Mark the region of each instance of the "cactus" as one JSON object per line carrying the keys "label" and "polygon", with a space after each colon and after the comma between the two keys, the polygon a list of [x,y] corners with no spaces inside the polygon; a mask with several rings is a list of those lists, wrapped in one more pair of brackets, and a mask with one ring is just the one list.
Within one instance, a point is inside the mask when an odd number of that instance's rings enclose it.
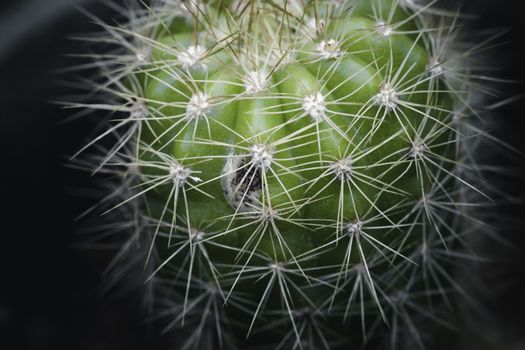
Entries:
{"label": "cactus", "polygon": [[107,55],[95,55],[100,72],[95,84],[104,101],[87,107],[115,112],[104,131],[79,152],[92,148],[99,150],[93,171],[110,174],[116,187],[99,205],[115,225],[119,217],[127,228],[122,248],[116,285],[139,275],[148,288],[147,298],[156,316],[167,320],[166,329],[181,333],[178,346],[185,349],[246,348],[260,346],[275,349],[337,349],[365,343],[372,348],[423,349],[434,329],[448,325],[440,315],[442,304],[450,305],[453,294],[469,298],[454,277],[453,267],[472,257],[465,250],[470,234],[481,231],[483,225],[471,207],[486,198],[491,188],[484,183],[476,155],[482,133],[474,98],[479,92],[471,57],[480,47],[456,51],[458,15],[412,0],[359,0],[321,1],[292,0],[166,1],[132,6],[125,25],[103,25],[115,50]]}

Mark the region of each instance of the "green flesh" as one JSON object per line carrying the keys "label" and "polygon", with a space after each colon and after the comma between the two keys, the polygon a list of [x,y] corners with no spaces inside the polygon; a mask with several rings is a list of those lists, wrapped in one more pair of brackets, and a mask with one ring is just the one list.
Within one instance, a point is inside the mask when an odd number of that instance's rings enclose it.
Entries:
{"label": "green flesh", "polygon": [[[429,185],[410,165],[408,154],[416,134],[448,123],[447,96],[425,93],[429,83],[424,80],[429,58],[421,37],[402,33],[383,35],[376,22],[370,19],[371,7],[364,1],[359,3],[350,19],[333,19],[321,37],[313,39],[294,54],[295,62],[281,66],[273,71],[263,91],[246,95],[244,83],[248,68],[239,65],[224,48],[204,59],[207,69],[174,67],[167,64],[162,68],[150,70],[146,75],[147,87],[145,97],[152,115],[163,120],[146,120],[142,128],[141,141],[150,144],[153,149],[167,154],[192,171],[202,182],[185,186],[185,198],[179,195],[177,214],[188,220],[191,227],[206,231],[225,232],[218,240],[223,244],[239,248],[249,247],[278,260],[285,260],[321,246],[336,235],[344,234],[349,224],[375,217],[386,225],[407,215],[412,208],[403,209],[402,203],[417,200]],[[185,120],[186,106],[191,96],[201,92],[205,93],[211,106],[201,117]],[[179,32],[159,39],[162,44],[175,49],[196,45],[194,34]],[[303,110],[304,98],[318,94],[324,96],[326,115],[317,119]],[[321,40],[336,39],[345,55],[322,60],[316,50]],[[400,90],[398,105],[391,110],[377,102],[377,96],[388,83]],[[277,212],[273,227],[287,243],[286,247],[279,246],[270,232],[254,239],[254,232],[272,226],[261,217],[268,212]],[[272,158],[268,167],[252,162],[252,146],[266,145]],[[160,208],[171,200],[169,185],[147,195]],[[346,158],[353,170],[343,182],[330,167]],[[393,23],[406,22],[394,31],[409,29],[415,25],[404,12],[398,9],[392,18]],[[156,60],[168,62],[177,58],[173,51],[156,48],[153,53]],[[386,243],[396,238],[390,230],[375,230],[376,238]],[[418,106],[435,105],[432,119],[424,118],[425,109]],[[330,259],[340,262],[345,252],[337,249]],[[390,1],[384,0],[382,12],[387,19]],[[451,135],[442,131],[437,139],[446,141]],[[141,156],[148,160],[152,152],[144,151]]]}

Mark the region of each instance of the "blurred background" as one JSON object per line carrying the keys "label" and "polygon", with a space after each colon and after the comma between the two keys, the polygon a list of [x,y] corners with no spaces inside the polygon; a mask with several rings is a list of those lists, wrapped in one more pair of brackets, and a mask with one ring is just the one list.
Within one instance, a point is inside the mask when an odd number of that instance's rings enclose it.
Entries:
{"label": "blurred background", "polygon": [[[73,123],[60,123],[72,113],[48,102],[68,94],[68,89],[58,82],[65,77],[56,72],[74,63],[66,54],[83,52],[82,44],[71,39],[71,35],[98,30],[75,6],[81,6],[109,21],[114,13],[102,0],[1,0],[0,5],[0,209],[0,350],[70,349],[74,350],[169,349],[169,341],[144,320],[137,305],[140,296],[132,294],[112,301],[101,297],[101,274],[111,257],[111,251],[94,251],[74,249],[74,241],[80,225],[74,218],[91,204],[91,200],[80,193],[93,182],[89,176],[64,167],[67,157],[80,148],[93,125],[92,119],[81,119]],[[447,336],[442,346],[448,349],[525,350],[525,207],[519,203],[498,209],[510,219],[502,229],[506,238],[514,244],[515,250],[491,243],[485,251],[493,260],[474,271],[484,282],[487,290],[479,291],[484,305],[491,312],[491,316],[467,315],[457,334]],[[490,58],[500,77],[519,81],[502,87],[501,96],[512,97],[525,92],[525,3],[521,0],[464,0],[464,11],[477,16],[465,25],[474,36],[488,29],[509,30],[498,42],[505,43],[494,50]],[[525,152],[525,98],[497,109],[498,126],[494,131],[496,136]],[[524,161],[502,157],[497,162],[515,169],[515,176],[501,180],[501,188],[520,198],[525,198]]]}

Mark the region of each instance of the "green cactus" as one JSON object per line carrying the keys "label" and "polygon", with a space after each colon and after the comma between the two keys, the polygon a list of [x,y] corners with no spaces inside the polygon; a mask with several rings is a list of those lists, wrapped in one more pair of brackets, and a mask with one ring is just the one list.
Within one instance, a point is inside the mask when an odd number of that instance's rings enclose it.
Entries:
{"label": "green cactus", "polygon": [[124,114],[112,120],[106,131],[86,146],[83,151],[111,136],[117,140],[98,160],[94,170],[120,175],[120,186],[102,202],[107,213],[124,212],[134,228],[124,248],[145,265],[153,303],[169,321],[168,329],[181,329],[186,336],[179,346],[190,349],[243,348],[254,346],[285,349],[344,348],[364,342],[371,347],[424,348],[426,324],[443,325],[435,306],[464,291],[453,278],[452,266],[470,256],[462,251],[468,233],[481,224],[467,204],[485,196],[472,153],[480,134],[471,98],[476,92],[474,83],[468,79],[471,68],[463,63],[470,53],[455,53],[451,42],[456,36],[457,16],[411,0],[353,0],[329,1],[281,0],[194,1],[163,1],[133,8],[129,22],[122,26],[104,26],[119,49],[97,62],[104,69],[96,87],[110,96],[112,102],[90,106]]}

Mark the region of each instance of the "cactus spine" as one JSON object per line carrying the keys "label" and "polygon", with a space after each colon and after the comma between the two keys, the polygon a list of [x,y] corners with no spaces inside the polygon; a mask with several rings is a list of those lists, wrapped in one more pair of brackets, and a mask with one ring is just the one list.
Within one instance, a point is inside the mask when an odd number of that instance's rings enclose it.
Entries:
{"label": "cactus spine", "polygon": [[453,277],[452,266],[470,257],[462,251],[473,228],[482,226],[468,204],[486,197],[474,154],[481,132],[472,98],[477,93],[468,61],[471,52],[454,52],[457,16],[411,0],[273,1],[165,1],[133,7],[129,21],[122,26],[104,26],[118,50],[96,62],[103,68],[96,87],[112,101],[90,107],[113,111],[120,115],[109,122],[107,130],[81,150],[98,145],[106,138],[117,140],[98,157],[94,170],[118,175],[119,186],[102,203],[105,213],[123,213],[132,232],[122,250],[145,266],[150,297],[159,314],[169,319],[168,329],[183,329],[188,335],[180,345],[187,349],[242,348],[259,345],[274,349],[331,349],[366,342],[370,347],[425,348],[426,323],[444,325],[437,313],[439,302],[450,303],[450,294],[465,294]]}

